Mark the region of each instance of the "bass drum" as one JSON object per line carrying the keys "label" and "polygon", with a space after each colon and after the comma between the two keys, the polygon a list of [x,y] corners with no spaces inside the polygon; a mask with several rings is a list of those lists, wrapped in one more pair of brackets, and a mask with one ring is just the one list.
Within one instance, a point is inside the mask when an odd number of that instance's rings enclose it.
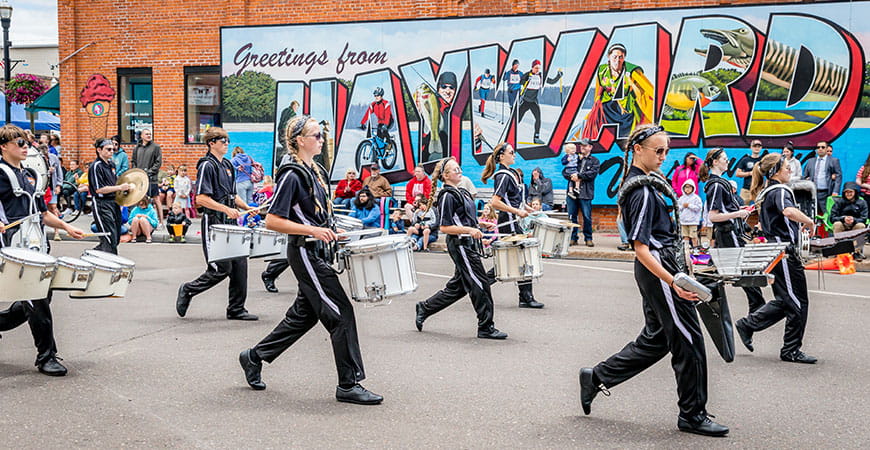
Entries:
{"label": "bass drum", "polygon": [[40,154],[38,150],[32,147],[29,147],[27,156],[25,160],[20,163],[22,167],[31,169],[35,172],[36,178],[35,193],[39,195],[44,195],[49,179],[49,168],[44,157]]}

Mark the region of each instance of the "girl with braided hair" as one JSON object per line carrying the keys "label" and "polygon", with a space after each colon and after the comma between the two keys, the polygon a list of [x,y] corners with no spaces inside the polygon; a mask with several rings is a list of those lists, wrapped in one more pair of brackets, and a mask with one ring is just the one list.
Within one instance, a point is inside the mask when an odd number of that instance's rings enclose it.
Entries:
{"label": "girl with braided hair", "polygon": [[[490,205],[498,212],[499,233],[508,234],[524,234],[519,219],[527,217],[530,211],[525,202],[524,186],[521,173],[511,167],[515,162],[515,150],[510,144],[503,142],[497,145],[487,161],[481,176],[481,180],[486,183],[489,178],[493,177],[495,186]],[[519,307],[539,309],[545,305],[535,300],[532,288],[532,281],[521,281],[517,283],[519,291]],[[490,278],[495,279],[494,268],[489,271]]]}
{"label": "girl with braided hair", "polygon": [[753,168],[751,192],[759,212],[759,222],[763,234],[768,240],[791,243],[786,255],[772,270],[774,277],[773,291],[775,299],[735,323],[739,336],[748,350],[753,351],[752,338],[755,332],[764,330],[786,318],[786,323],[780,357],[783,361],[810,364],[817,362],[816,358],[802,353],[801,348],[808,317],[808,290],[803,266],[796,251],[801,225],[812,231],[814,225],[812,220],[798,208],[792,190],[785,184],[790,180],[791,166],[779,154],[771,153],[762,158]]}
{"label": "girl with braided hair", "polygon": [[[321,252],[323,243],[329,245],[338,238],[331,227],[332,215],[328,189],[313,158],[321,152],[324,135],[316,119],[305,116],[297,116],[289,121],[285,130],[286,141],[293,161],[280,167],[276,174],[277,182],[272,204],[266,218],[266,228],[289,235],[288,260],[298,282],[297,297],[284,318],[269,335],[253,347],[240,353],[239,360],[251,389],[262,390],[266,387],[261,378],[262,361],[272,362],[320,321],[329,332],[338,374],[338,384],[335,394],[337,401],[368,405],[380,404],[384,398],[367,390],[358,383],[365,378],[353,307],[330,263]],[[316,238],[309,242],[308,237]]]}
{"label": "girl with braided hair", "polygon": [[[458,186],[462,178],[462,171],[458,163],[452,157],[438,162],[432,176],[432,198],[437,199],[437,224],[442,232],[446,234],[448,252],[455,265],[455,272],[444,288],[425,301],[417,303],[415,323],[418,331],[422,331],[423,322],[430,316],[446,308],[462,298],[468,293],[478,317],[478,327],[477,338],[505,340],[508,336],[494,327],[493,318],[493,302],[490,287],[490,278],[485,270],[478,252],[481,247],[474,244],[484,236],[477,226],[477,218],[474,199],[469,192]],[[441,189],[437,189],[438,181],[445,183]]]}
{"label": "girl with braided hair", "polygon": [[[741,207],[729,181],[722,176],[728,167],[729,159],[723,148],[712,148],[707,154],[699,173],[700,180],[706,183],[704,189],[707,198],[708,216],[713,225],[713,239],[716,248],[726,248],[745,247],[745,241],[739,237],[743,234],[743,222],[750,214],[750,208]],[[743,287],[748,303],[750,314],[763,306],[765,302],[761,289],[757,287]]]}
{"label": "girl with braided hair", "polygon": [[[590,414],[592,401],[600,390],[609,395],[607,390],[631,378],[656,363],[670,353],[672,366],[676,376],[679,401],[678,427],[681,431],[710,436],[725,436],[730,429],[712,421],[706,411],[707,391],[707,368],[704,341],[694,303],[698,298],[696,294],[682,289],[674,284],[674,274],[679,272],[674,244],[679,238],[674,222],[670,218],[667,205],[660,192],[651,185],[634,183],[632,179],[658,172],[669,151],[669,137],[661,126],[655,124],[639,125],[629,138],[626,150],[626,166],[629,150],[634,157],[623,181],[624,187],[638,185],[634,189],[620,193],[620,205],[629,239],[636,253],[634,268],[635,279],[641,294],[645,325],[636,339],[628,344],[619,352],[592,368],[582,368],[579,373],[581,405],[585,414]],[[662,178],[661,187],[671,191],[669,183]]]}

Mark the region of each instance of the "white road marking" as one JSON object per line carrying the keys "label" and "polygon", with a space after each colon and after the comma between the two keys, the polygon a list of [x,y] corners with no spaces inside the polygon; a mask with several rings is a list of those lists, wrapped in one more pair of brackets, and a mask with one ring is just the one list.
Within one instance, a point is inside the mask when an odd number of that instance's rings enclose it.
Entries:
{"label": "white road marking", "polygon": [[866,299],[870,299],[870,297],[863,295],[852,294],[835,292],[828,291],[808,290],[808,292],[817,294],[841,296],[859,298]]}

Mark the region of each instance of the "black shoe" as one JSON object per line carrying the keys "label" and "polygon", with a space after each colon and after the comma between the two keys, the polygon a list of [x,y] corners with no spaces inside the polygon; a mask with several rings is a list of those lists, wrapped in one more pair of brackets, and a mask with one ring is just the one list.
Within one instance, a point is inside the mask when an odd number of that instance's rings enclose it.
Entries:
{"label": "black shoe", "polygon": [[347,389],[337,386],[335,396],[337,401],[365,405],[376,405],[382,403],[383,397],[372,392],[366,389],[359,384],[357,384],[352,387]]}
{"label": "black shoe", "polygon": [[589,415],[591,412],[591,404],[594,399],[601,390],[594,382],[593,368],[581,368],[579,372],[580,394],[580,398],[581,406],[585,415]]}
{"label": "black shoe", "polygon": [[737,330],[740,338],[744,345],[750,352],[754,351],[753,343],[752,340],[753,332],[746,327],[742,318],[735,323],[735,327]]}
{"label": "black shoe", "polygon": [[546,143],[539,138],[540,137],[535,137],[533,140],[534,144],[541,145],[545,144]]}
{"label": "black shoe", "polygon": [[176,303],[176,310],[179,317],[185,317],[187,311],[189,307],[192,297],[186,293],[185,288],[186,284],[182,284],[179,288],[178,291]]}
{"label": "black shoe", "polygon": [[254,349],[246,349],[239,354],[239,362],[244,372],[247,383],[253,390],[263,390],[266,388],[266,384],[261,379],[262,361],[255,364],[251,358],[251,353]]}
{"label": "black shoe", "polygon": [[253,321],[257,321],[259,319],[258,316],[252,314],[246,311],[241,312],[233,314],[227,314],[227,319],[230,320]]}
{"label": "black shoe", "polygon": [[722,437],[727,435],[729,431],[729,428],[712,421],[706,413],[702,413],[685,419],[682,415],[678,416],[678,427],[680,431],[713,437]]}
{"label": "black shoe", "polygon": [[278,291],[277,287],[275,285],[275,280],[273,279],[267,278],[265,274],[261,274],[261,278],[264,284],[266,291],[273,293],[277,293]]}
{"label": "black shoe", "polygon": [[799,350],[797,350],[787,354],[781,355],[781,360],[788,362],[808,364],[814,364],[818,361],[817,358],[811,356],[806,354]]}
{"label": "black shoe", "polygon": [[572,246],[578,245],[579,244],[578,240],[574,239],[575,240],[571,240],[569,245]]}
{"label": "black shoe", "polygon": [[418,302],[416,305],[416,311],[415,324],[418,331],[422,332],[423,323],[427,316],[423,308],[422,302]]}
{"label": "black shoe", "polygon": [[38,369],[40,373],[50,376],[60,377],[66,375],[68,371],[57,359],[57,358],[53,356],[48,359],[41,364],[38,365]]}
{"label": "black shoe", "polygon": [[627,251],[630,250],[630,245],[626,244],[619,244],[621,245],[617,246],[617,250],[623,251]]}
{"label": "black shoe", "polygon": [[519,308],[523,308],[540,309],[544,307],[544,304],[539,302],[532,298],[533,299],[525,300],[520,300],[518,304]]}
{"label": "black shoe", "polygon": [[864,253],[856,252],[853,255],[853,259],[856,261],[863,261],[865,258],[866,257],[862,254]]}
{"label": "black shoe", "polygon": [[492,326],[487,329],[483,330],[478,330],[477,338],[488,339],[502,340],[507,338],[508,334],[500,331]]}
{"label": "black shoe", "polygon": [[586,246],[589,247],[594,247],[594,244],[592,240],[586,240],[585,243]]}

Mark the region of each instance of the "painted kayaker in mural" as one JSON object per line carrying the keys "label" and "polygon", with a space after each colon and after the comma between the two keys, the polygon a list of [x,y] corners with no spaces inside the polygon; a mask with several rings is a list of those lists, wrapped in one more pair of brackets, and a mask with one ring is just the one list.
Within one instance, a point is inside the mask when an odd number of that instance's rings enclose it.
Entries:
{"label": "painted kayaker in mural", "polygon": [[617,138],[622,139],[627,138],[635,126],[651,122],[653,114],[653,85],[645,76],[641,67],[626,61],[627,51],[623,44],[615,43],[608,48],[608,63],[600,65],[597,71],[595,93],[595,102],[586,119],[582,134],[583,138],[597,141],[602,125],[618,124]]}
{"label": "painted kayaker in mural", "polygon": [[433,90],[432,86],[425,82],[419,86],[415,92],[414,97],[417,108],[420,113],[421,125],[420,129],[421,135],[420,158],[419,162],[423,163],[440,160],[446,156],[445,152],[448,148],[449,109],[455,97],[457,85],[456,75],[452,72],[444,72],[439,77],[437,83],[437,91]]}

